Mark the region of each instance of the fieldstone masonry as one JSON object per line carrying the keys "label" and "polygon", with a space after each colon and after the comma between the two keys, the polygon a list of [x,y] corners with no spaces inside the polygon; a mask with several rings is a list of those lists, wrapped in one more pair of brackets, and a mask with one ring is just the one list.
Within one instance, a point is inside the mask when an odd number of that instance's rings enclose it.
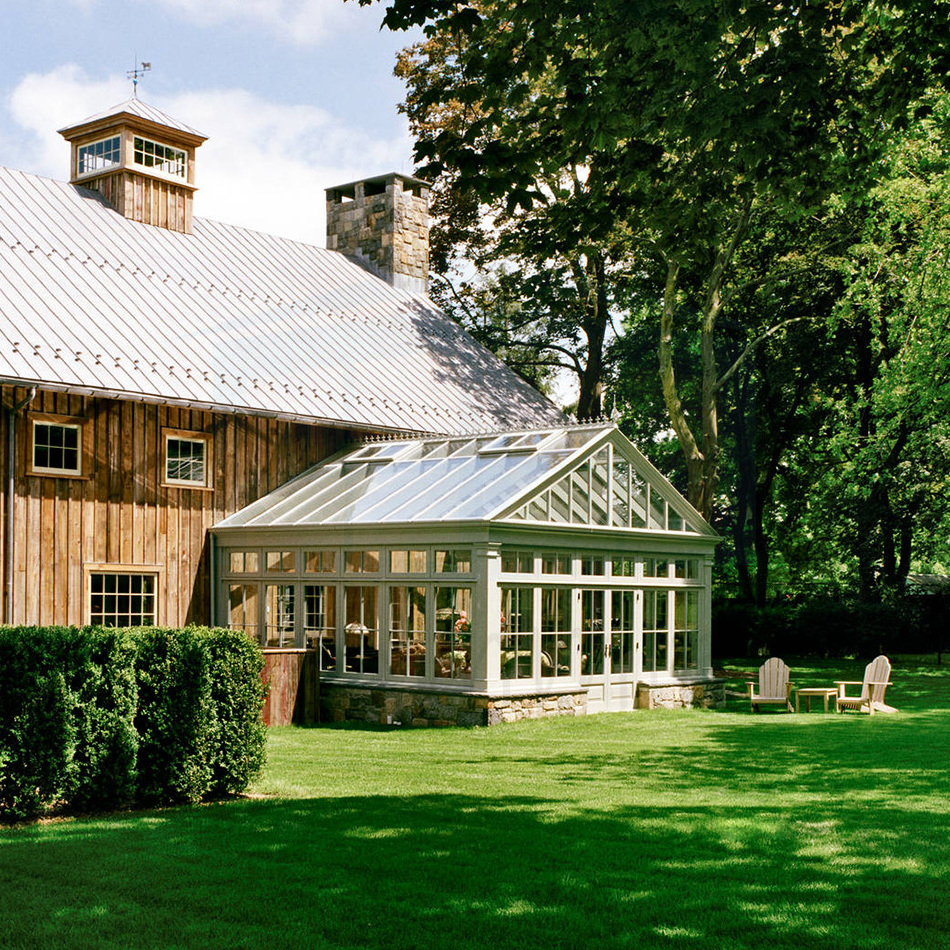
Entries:
{"label": "fieldstone masonry", "polygon": [[531,718],[542,718],[552,716],[577,716],[586,714],[586,692],[501,698],[410,690],[365,688],[324,683],[321,687],[321,702],[322,722],[352,721],[420,727],[435,726],[485,726]]}
{"label": "fieldstone masonry", "polygon": [[359,260],[394,287],[418,293],[426,293],[429,262],[429,243],[428,184],[418,179],[392,173],[384,176],[327,189],[327,247]]}
{"label": "fieldstone masonry", "polygon": [[641,709],[670,708],[725,708],[725,684],[723,680],[710,680],[696,683],[655,686],[641,683],[637,685],[636,708]]}

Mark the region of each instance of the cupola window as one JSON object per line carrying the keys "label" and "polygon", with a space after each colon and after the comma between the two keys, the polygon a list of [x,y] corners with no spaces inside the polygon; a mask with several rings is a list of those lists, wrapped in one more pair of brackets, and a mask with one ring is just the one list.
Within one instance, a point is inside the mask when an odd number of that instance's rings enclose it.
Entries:
{"label": "cupola window", "polygon": [[120,163],[120,136],[114,136],[81,146],[78,150],[78,174],[82,175],[116,166]]}
{"label": "cupola window", "polygon": [[137,165],[154,170],[167,175],[184,179],[187,173],[187,157],[185,152],[144,138],[134,137],[134,161]]}

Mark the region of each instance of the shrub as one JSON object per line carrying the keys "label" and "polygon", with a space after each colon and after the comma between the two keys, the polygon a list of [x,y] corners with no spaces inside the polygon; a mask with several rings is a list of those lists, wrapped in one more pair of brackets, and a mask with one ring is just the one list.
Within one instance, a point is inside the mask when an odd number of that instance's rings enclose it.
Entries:
{"label": "shrub", "polygon": [[265,690],[261,681],[262,655],[258,647],[240,632],[191,627],[181,630],[144,629],[135,633],[138,646],[136,669],[140,693],[136,723],[141,739],[139,754],[139,797],[144,801],[196,801],[211,795],[232,794],[243,789],[263,766],[265,731],[259,718]]}
{"label": "shrub", "polygon": [[132,668],[133,648],[126,633],[72,628],[0,628],[0,811],[16,818],[30,817],[58,803],[67,802],[81,809],[123,804],[133,799],[136,740],[132,720],[135,704],[135,683]]}
{"label": "shrub", "polygon": [[238,632],[205,629],[116,631],[97,628],[0,628],[0,815],[20,820],[57,807],[85,809],[122,806],[131,802],[191,801],[241,791],[262,768],[264,753],[262,655],[258,647]]}

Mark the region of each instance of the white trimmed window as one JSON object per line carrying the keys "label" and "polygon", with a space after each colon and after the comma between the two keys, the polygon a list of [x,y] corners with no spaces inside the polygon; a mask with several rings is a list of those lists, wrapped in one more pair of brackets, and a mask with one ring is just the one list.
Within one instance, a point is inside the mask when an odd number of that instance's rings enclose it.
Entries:
{"label": "white trimmed window", "polygon": [[50,416],[32,416],[31,421],[31,446],[30,461],[31,473],[74,476],[82,475],[82,464],[83,442],[82,434],[83,424],[82,420]]}
{"label": "white trimmed window", "polygon": [[157,575],[152,573],[89,572],[89,624],[111,627],[151,626],[156,624]]}
{"label": "white trimmed window", "polygon": [[187,175],[187,157],[184,151],[143,138],[134,137],[134,161],[137,165],[157,171],[170,176],[185,179]]}
{"label": "white trimmed window", "polygon": [[80,146],[78,150],[78,163],[77,174],[82,175],[110,168],[120,164],[120,136],[115,136]]}
{"label": "white trimmed window", "polygon": [[164,436],[165,440],[164,483],[168,485],[203,488],[209,487],[210,459],[210,436],[202,433],[185,432],[176,430],[165,430]]}

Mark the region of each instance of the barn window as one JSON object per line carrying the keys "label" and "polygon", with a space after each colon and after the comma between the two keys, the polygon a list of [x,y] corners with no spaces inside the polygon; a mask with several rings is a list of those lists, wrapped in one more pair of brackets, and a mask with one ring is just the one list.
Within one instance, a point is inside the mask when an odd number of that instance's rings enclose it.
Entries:
{"label": "barn window", "polygon": [[139,573],[89,572],[89,624],[111,627],[150,626],[156,624],[156,599],[157,575],[150,573]]}
{"label": "barn window", "polygon": [[163,429],[165,450],[164,469],[164,483],[171,486],[201,488],[210,487],[210,436],[202,433]]}
{"label": "barn window", "polygon": [[43,474],[77,476],[82,475],[83,431],[83,421],[66,417],[33,414],[31,418],[31,430],[32,442],[30,454],[30,474]]}

